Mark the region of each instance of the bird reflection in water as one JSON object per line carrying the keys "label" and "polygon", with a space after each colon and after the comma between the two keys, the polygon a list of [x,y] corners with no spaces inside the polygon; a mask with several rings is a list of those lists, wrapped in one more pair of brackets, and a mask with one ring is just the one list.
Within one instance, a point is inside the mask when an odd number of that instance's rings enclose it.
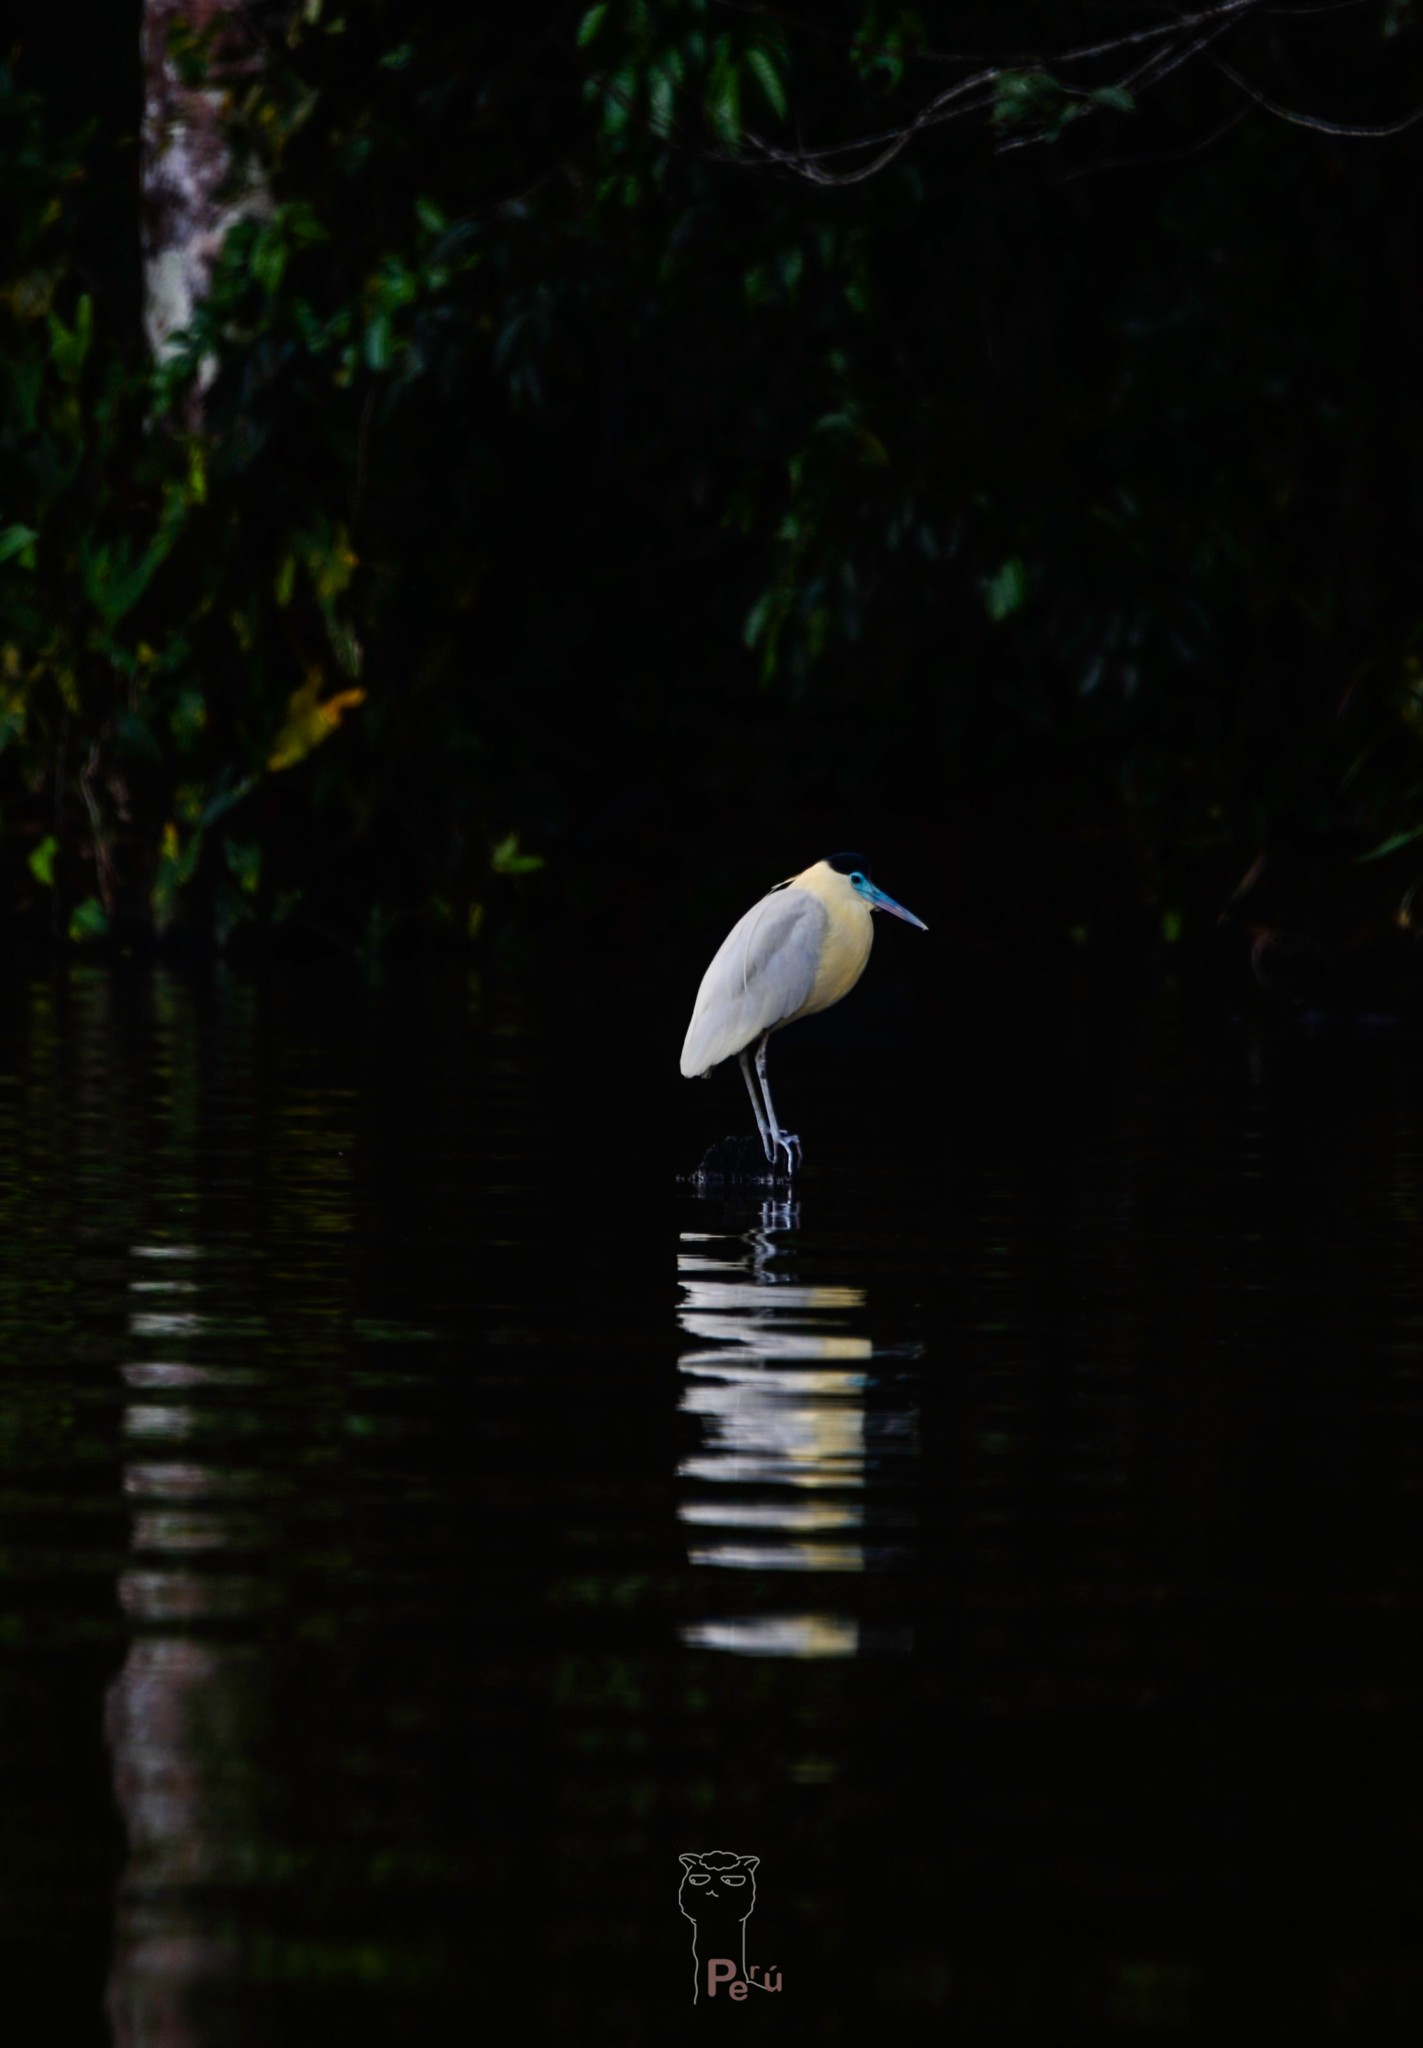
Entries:
{"label": "bird reflection in water", "polygon": [[[699,1425],[698,1448],[680,1462],[680,1518],[688,1530],[691,1565],[762,1574],[827,1575],[838,1582],[890,1568],[902,1558],[908,1516],[905,1486],[915,1466],[916,1418],[899,1374],[886,1361],[915,1354],[917,1347],[886,1350],[856,1326],[866,1295],[854,1284],[804,1284],[794,1268],[794,1237],[800,1222],[799,1202],[763,1200],[747,1228],[734,1235],[684,1231],[678,1261],[682,1292],[677,1321],[692,1344],[680,1354],[681,1410]],[[692,1647],[759,1656],[852,1657],[877,1649],[908,1647],[893,1631],[868,1630],[842,1586],[838,1606],[711,1616],[683,1628],[683,1641]]]}

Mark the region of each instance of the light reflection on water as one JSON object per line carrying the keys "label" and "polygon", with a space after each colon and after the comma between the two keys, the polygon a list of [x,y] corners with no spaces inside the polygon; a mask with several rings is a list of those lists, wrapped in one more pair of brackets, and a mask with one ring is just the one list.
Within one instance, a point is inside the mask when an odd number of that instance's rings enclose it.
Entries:
{"label": "light reflection on water", "polygon": [[[693,1342],[679,1353],[680,1411],[695,1421],[699,1447],[679,1461],[679,1518],[689,1531],[688,1560],[693,1567],[824,1580],[828,1598],[838,1577],[891,1568],[901,1557],[916,1456],[916,1411],[902,1388],[871,1412],[870,1395],[889,1391],[875,1362],[887,1356],[862,1327],[866,1290],[853,1284],[804,1282],[794,1266],[801,1207],[794,1201],[766,1199],[750,1226],[726,1236],[693,1230],[681,1236],[679,1327]],[[682,1641],[691,1648],[765,1657],[848,1658],[869,1648],[861,1619],[844,1606],[712,1615],[683,1624]],[[892,1499],[897,1543],[878,1540],[875,1525]],[[874,1647],[908,1648],[903,1636],[875,1641]]]}
{"label": "light reflection on water", "polygon": [[[263,1677],[260,1645],[210,1639],[214,1626],[248,1624],[272,1604],[273,1588],[260,1573],[230,1568],[274,1539],[250,1503],[263,1492],[261,1471],[233,1459],[234,1439],[257,1434],[257,1418],[213,1399],[261,1386],[256,1366],[195,1362],[190,1358],[125,1361],[119,1374],[130,1397],[123,1411],[124,1497],[132,1504],[131,1563],[118,1578],[117,1601],[134,1633],[106,1702],[105,1731],[130,1853],[118,1886],[112,1966],[106,2001],[116,2048],[199,2048],[212,2039],[198,2012],[198,2000],[241,1967],[241,1944],[203,1904],[220,1887],[249,1883],[263,1861],[256,1764],[243,1741],[243,1721]],[[131,1338],[200,1342],[218,1331],[231,1343],[231,1320],[196,1309],[179,1314],[130,1313]],[[130,1278],[129,1292],[202,1293],[200,1246],[132,1246],[134,1261],[182,1260],[184,1277]],[[153,1462],[159,1446],[185,1452],[181,1460]]]}
{"label": "light reflection on water", "polygon": [[[433,1901],[456,1869],[424,1731],[434,1711],[420,1681],[449,1571],[427,1536],[440,1468],[395,1448],[428,1434],[406,1353],[405,1288],[424,1247],[401,1248],[389,1289],[352,1261],[357,1064],[340,1001],[290,1013],[227,970],[193,976],[80,968],[13,987],[0,1013],[1,1061],[20,1082],[0,1099],[0,1419],[0,1494],[29,1547],[0,1547],[0,1639],[8,1626],[13,1662],[0,1670],[0,1824],[0,1922],[37,1980],[50,1942],[63,1958],[44,1983],[51,2000],[77,1999],[76,2030],[54,2015],[38,2038],[122,2048],[235,2048],[326,2036],[338,2011],[386,2032],[379,1992],[409,2000],[439,1982],[453,1944]],[[384,1102],[408,1083],[412,1064],[397,1058],[364,1135],[379,1142]],[[308,2027],[297,2015],[299,1997],[320,1991],[322,2019]],[[12,1794],[30,1778],[44,1787],[32,1815]],[[75,1898],[95,1917],[81,1932]]]}

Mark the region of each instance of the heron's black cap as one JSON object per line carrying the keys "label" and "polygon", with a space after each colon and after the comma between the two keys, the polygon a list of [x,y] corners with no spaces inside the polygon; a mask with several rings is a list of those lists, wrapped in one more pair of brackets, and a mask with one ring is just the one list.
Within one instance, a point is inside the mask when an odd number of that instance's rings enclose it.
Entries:
{"label": "heron's black cap", "polygon": [[857,872],[869,876],[869,865],[865,856],[856,852],[840,852],[826,857],[827,865],[836,871],[846,875]]}

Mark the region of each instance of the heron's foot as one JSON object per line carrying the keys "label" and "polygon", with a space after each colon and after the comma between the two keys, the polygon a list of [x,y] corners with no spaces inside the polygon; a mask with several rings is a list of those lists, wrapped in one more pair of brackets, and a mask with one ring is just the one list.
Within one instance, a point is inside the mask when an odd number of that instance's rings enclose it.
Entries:
{"label": "heron's foot", "polygon": [[802,1158],[802,1146],[798,1136],[779,1130],[775,1133],[776,1149],[784,1149],[786,1157],[787,1171],[792,1174],[800,1169]]}

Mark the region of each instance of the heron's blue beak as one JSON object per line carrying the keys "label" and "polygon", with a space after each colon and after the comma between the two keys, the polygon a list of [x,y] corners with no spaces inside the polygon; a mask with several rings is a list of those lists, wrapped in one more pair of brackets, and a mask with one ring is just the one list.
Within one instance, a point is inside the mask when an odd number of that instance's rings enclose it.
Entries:
{"label": "heron's blue beak", "polygon": [[870,882],[866,881],[859,887],[859,893],[875,908],[886,911],[922,930],[929,929],[920,919]]}

